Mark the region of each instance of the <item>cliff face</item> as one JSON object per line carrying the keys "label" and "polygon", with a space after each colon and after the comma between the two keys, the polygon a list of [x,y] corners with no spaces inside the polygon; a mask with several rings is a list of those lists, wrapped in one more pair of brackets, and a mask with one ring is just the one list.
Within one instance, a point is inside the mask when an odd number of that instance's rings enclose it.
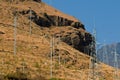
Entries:
{"label": "cliff face", "polygon": [[[36,24],[41,27],[45,27],[58,26],[58,27],[61,26],[71,26],[75,28],[79,28],[77,29],[81,28],[85,30],[84,25],[82,23],[73,21],[66,18],[55,15],[49,15],[46,13],[41,13],[42,17],[37,14],[34,10],[31,10],[31,20]],[[26,18],[30,19],[30,10],[22,10],[24,11],[19,11],[20,14],[24,16],[26,16]]]}

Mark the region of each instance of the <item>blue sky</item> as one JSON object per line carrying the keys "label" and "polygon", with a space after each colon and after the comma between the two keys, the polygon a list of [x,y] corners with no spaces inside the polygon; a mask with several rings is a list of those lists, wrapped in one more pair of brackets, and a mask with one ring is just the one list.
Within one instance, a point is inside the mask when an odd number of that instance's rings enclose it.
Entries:
{"label": "blue sky", "polygon": [[43,0],[43,2],[45,2],[50,5],[65,13],[73,16],[80,20],[85,26],[86,30],[91,33],[92,33],[94,24],[95,22],[95,25],[97,33],[97,41],[101,43],[104,43],[104,39],[108,45],[108,43],[120,42],[120,0]]}

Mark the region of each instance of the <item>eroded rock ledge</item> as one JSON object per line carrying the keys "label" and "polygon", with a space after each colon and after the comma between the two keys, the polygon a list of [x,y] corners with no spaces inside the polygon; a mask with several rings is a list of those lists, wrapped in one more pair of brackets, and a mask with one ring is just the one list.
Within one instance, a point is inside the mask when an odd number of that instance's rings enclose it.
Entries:
{"label": "eroded rock ledge", "polygon": [[[85,30],[84,25],[80,22],[75,22],[71,20],[58,16],[54,15],[49,15],[46,13],[39,14],[42,15],[42,16],[43,17],[39,16],[40,15],[35,12],[36,11],[31,10],[32,16],[31,14],[31,20],[36,24],[42,27],[58,26],[71,26],[75,28],[81,28]],[[30,11],[30,10],[22,10],[24,11],[19,11],[19,13],[25,16],[29,19],[30,19],[30,13],[29,15]]]}

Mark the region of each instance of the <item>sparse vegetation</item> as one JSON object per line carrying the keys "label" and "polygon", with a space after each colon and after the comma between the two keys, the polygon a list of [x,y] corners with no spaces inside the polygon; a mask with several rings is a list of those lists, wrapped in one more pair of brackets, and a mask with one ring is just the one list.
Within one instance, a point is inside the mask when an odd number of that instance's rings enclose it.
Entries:
{"label": "sparse vegetation", "polygon": [[0,43],[2,41],[1,37],[0,39]]}
{"label": "sparse vegetation", "polygon": [[29,80],[28,77],[29,76],[25,74],[20,72],[15,72],[17,73],[10,73],[4,77],[7,79],[10,80]]}
{"label": "sparse vegetation", "polygon": [[6,61],[5,64],[10,65],[11,65],[10,61]]}
{"label": "sparse vegetation", "polygon": [[36,61],[35,66],[36,68],[40,68],[40,64],[37,62]]}
{"label": "sparse vegetation", "polygon": [[[28,18],[29,14],[25,15],[26,16],[22,15],[19,14],[18,18],[17,35],[17,54],[13,54],[14,41],[14,37],[13,33],[14,33],[13,21],[14,17],[12,13],[14,11],[17,9],[19,11],[24,10],[28,11],[29,7],[31,6],[35,13],[36,11],[37,16],[33,15],[38,19],[40,18],[39,16],[43,17],[45,19],[43,15],[46,15],[53,14],[57,16],[59,15],[61,18],[61,16],[71,20],[77,21],[77,20],[70,16],[64,14],[50,7],[44,3],[40,3],[40,4],[44,4],[44,7],[38,6],[39,4],[34,3],[27,1],[29,2],[24,2],[25,5],[21,4],[18,3],[17,5],[13,3],[11,6],[11,4],[7,4],[2,2],[0,6],[2,10],[1,10],[0,14],[4,14],[0,17],[0,22],[2,22],[0,29],[2,31],[4,31],[5,35],[3,35],[4,38],[1,37],[2,34],[0,34],[0,73],[2,73],[5,75],[0,75],[0,80],[48,80],[77,80],[81,79],[81,80],[85,80],[88,76],[86,73],[88,72],[89,57],[87,56],[75,49],[63,42],[62,41],[63,37],[61,35],[61,40],[60,44],[57,44],[56,47],[60,49],[59,50],[54,52],[58,52],[53,54],[53,67],[52,65],[53,71],[53,78],[50,79],[51,60],[50,59],[50,41],[52,32],[59,32],[64,35],[65,34],[69,31],[73,29],[70,25],[68,28],[64,27],[55,28],[52,26],[51,28],[43,27],[41,28],[33,22],[32,23],[32,33],[33,34],[29,35],[29,20]],[[112,80],[114,80],[104,71],[108,71],[112,72],[112,68],[103,64],[99,64],[103,67],[99,69],[104,72],[105,79]],[[60,53],[60,64],[58,64],[58,60],[59,54],[57,54]],[[78,61],[73,61],[76,60],[75,54],[77,51],[77,57]],[[81,78],[81,72],[84,79],[82,79]],[[56,39],[55,37],[55,41],[58,41],[57,37]],[[62,78],[67,76],[67,79]],[[45,13],[43,14],[38,14],[40,13]],[[71,32],[68,34],[72,34]],[[69,38],[68,41],[70,41]]]}
{"label": "sparse vegetation", "polygon": [[52,80],[63,80],[65,79],[54,78],[49,79]]}
{"label": "sparse vegetation", "polygon": [[6,79],[5,79],[4,75],[0,75],[0,80],[8,80]]}

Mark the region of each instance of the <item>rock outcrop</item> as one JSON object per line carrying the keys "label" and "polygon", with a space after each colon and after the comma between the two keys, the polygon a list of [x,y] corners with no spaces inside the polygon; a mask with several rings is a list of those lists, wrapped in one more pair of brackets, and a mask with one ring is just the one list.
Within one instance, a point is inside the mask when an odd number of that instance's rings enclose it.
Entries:
{"label": "rock outcrop", "polygon": [[[25,21],[27,22],[21,21],[19,22],[23,25],[20,25],[25,28],[25,26],[28,26],[30,19],[32,23],[32,25],[36,26],[35,25],[41,28],[41,29],[46,28],[44,29],[49,28],[50,32],[51,30],[52,27],[54,31],[54,34],[56,38],[60,35],[61,37],[61,41],[62,41],[68,44],[69,45],[70,45],[76,49],[82,52],[86,52],[84,53],[89,54],[90,50],[89,52],[90,48],[89,45],[91,44],[92,40],[92,35],[90,33],[86,32],[86,30],[84,26],[81,22],[76,19],[67,17],[60,14],[56,15],[54,13],[52,14],[47,11],[43,10],[43,12],[41,8],[40,12],[38,9],[35,9],[31,6],[29,6],[23,9],[21,8],[22,9],[17,9],[10,8],[11,10],[10,9],[11,16],[13,16],[12,11],[13,13],[16,9],[17,10],[19,16],[18,17],[23,19],[28,21]],[[56,28],[57,26],[57,30],[54,30]],[[31,13],[31,18],[30,15],[30,11]],[[40,6],[36,6],[36,8],[38,7]],[[34,1],[33,4],[35,4]],[[47,30],[46,32],[48,32]],[[58,14],[58,11],[57,12]],[[7,13],[6,14],[7,16]],[[12,18],[11,19],[12,21]]]}
{"label": "rock outcrop", "polygon": [[40,0],[34,0],[32,1],[41,2],[41,0]]}
{"label": "rock outcrop", "polygon": [[67,27],[61,27],[59,31],[56,32],[57,29],[58,31],[58,28],[52,30],[56,38],[60,38],[61,40],[62,41],[75,48],[76,49],[89,55],[90,51],[91,50],[89,46],[93,40],[92,39],[92,35],[81,28],[79,29],[75,28],[71,26]]}
{"label": "rock outcrop", "polygon": [[[79,28],[77,29],[81,28],[85,30],[84,25],[80,22],[76,22],[62,17],[54,15],[49,15],[46,13],[42,13],[42,17],[38,15],[35,11],[31,10],[31,14],[32,12],[31,16],[31,20],[36,24],[43,27],[57,26],[71,26],[75,28]],[[22,10],[24,11],[19,11],[19,13],[29,18],[27,19],[30,19],[30,10]]]}
{"label": "rock outcrop", "polygon": [[86,32],[85,29],[84,25],[80,22],[76,22],[60,16],[53,15],[49,15],[46,13],[41,13],[42,16],[38,15],[35,11],[31,10],[31,18],[30,15],[30,10],[22,10],[24,11],[19,11],[19,13],[29,19],[36,24],[41,27],[48,27],[48,28],[52,26],[55,26],[59,28],[63,28],[62,31],[59,29],[57,29],[57,34],[55,29],[54,31],[53,31],[56,38],[60,36],[62,41],[68,44],[82,52],[86,52],[84,53],[89,54],[90,51],[86,51],[86,50],[90,50],[89,44],[90,45],[92,41],[92,36],[91,34]]}

